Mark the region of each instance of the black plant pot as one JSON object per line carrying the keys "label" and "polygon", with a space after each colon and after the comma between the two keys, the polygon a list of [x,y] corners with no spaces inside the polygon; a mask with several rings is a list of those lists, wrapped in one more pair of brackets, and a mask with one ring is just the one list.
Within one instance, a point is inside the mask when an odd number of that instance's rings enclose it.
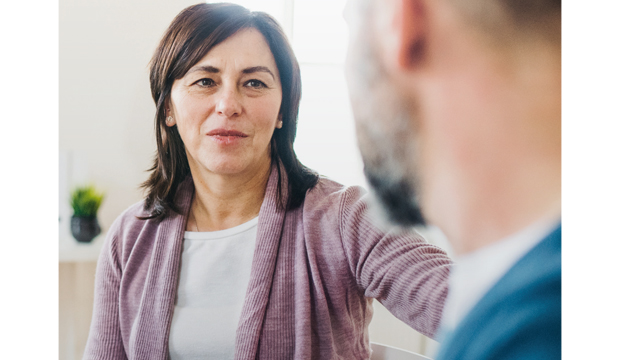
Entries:
{"label": "black plant pot", "polygon": [[95,237],[101,233],[101,230],[96,216],[85,217],[81,216],[77,216],[73,215],[71,219],[71,232],[75,239],[79,242],[88,243],[92,241]]}

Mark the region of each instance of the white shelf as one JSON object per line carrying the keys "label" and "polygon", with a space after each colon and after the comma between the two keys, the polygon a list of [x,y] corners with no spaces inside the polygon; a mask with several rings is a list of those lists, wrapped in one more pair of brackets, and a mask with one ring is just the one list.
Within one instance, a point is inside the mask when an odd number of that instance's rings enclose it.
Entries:
{"label": "white shelf", "polygon": [[106,234],[102,233],[89,243],[80,243],[71,236],[61,236],[59,243],[59,262],[97,262]]}

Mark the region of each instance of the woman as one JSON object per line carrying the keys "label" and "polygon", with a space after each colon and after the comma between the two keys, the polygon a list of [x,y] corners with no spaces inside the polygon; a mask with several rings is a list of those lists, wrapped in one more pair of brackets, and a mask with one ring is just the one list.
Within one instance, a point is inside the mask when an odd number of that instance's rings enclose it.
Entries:
{"label": "woman", "polygon": [[299,66],[280,27],[270,16],[230,4],[198,4],[185,9],[176,17],[164,35],[151,61],[151,91],[157,107],[156,118],[157,155],[149,178],[145,183],[146,199],[125,211],[112,225],[98,264],[93,321],[85,354],[85,359],[257,359],[369,359],[368,325],[372,316],[371,298],[376,298],[398,317],[422,333],[432,336],[436,332],[447,290],[449,260],[445,253],[414,234],[383,234],[368,219],[362,189],[346,187],[321,177],[298,162],[293,147],[301,88]]}

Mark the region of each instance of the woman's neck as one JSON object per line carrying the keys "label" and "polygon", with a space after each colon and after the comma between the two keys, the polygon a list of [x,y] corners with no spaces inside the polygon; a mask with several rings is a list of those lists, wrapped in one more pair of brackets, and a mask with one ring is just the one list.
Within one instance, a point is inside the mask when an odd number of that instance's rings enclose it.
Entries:
{"label": "woman's neck", "polygon": [[197,171],[192,173],[195,188],[195,192],[186,229],[190,231],[214,231],[226,229],[242,224],[258,216],[265,194],[267,184],[271,170],[271,160],[254,171],[242,174],[224,175]]}

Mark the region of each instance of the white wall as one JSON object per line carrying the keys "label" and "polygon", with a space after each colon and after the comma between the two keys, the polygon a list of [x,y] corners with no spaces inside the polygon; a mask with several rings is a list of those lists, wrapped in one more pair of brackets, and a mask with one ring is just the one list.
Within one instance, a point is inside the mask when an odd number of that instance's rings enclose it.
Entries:
{"label": "white wall", "polygon": [[[113,0],[99,1],[61,0],[59,12],[60,64],[60,89],[59,140],[61,157],[83,159],[73,178],[69,177],[66,184],[71,187],[76,180],[89,180],[107,193],[98,217],[105,231],[117,216],[129,205],[141,199],[142,195],[138,188],[139,184],[146,179],[145,171],[150,165],[155,149],[153,124],[154,105],[150,95],[147,69],[150,58],[162,34],[173,18],[182,9],[196,2],[188,0],[167,1],[137,0]],[[61,204],[66,204],[66,191],[61,191]]]}

